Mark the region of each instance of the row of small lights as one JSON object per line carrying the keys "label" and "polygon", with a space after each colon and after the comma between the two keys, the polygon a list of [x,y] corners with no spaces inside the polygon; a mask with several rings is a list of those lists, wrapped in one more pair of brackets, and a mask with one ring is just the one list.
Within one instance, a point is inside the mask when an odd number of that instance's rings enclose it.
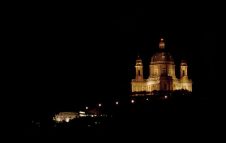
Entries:
{"label": "row of small lights", "polygon": [[[134,104],[135,102],[134,98],[133,100],[132,98],[131,103]],[[99,102],[98,107],[102,107],[102,104],[100,103]],[[119,101],[116,101],[115,104],[118,105],[119,105]],[[90,108],[87,106],[84,108],[87,110]],[[164,96],[164,99],[167,99],[168,97],[169,96]],[[146,98],[146,101],[149,101],[149,98]]]}
{"label": "row of small lights", "polygon": [[[134,104],[135,104],[135,99],[131,99],[131,103]],[[99,108],[103,106],[102,103],[99,103],[98,106]],[[117,101],[116,100],[115,105],[119,105],[119,101]],[[87,106],[84,108],[87,110],[90,108]],[[169,96],[164,96],[164,99],[167,99],[168,97]],[[146,98],[146,101],[149,101],[149,98]],[[66,119],[66,122],[69,122],[69,119]]]}

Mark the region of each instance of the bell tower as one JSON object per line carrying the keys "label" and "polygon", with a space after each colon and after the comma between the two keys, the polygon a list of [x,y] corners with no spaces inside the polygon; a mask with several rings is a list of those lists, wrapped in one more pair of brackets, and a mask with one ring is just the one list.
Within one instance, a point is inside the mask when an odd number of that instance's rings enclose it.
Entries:
{"label": "bell tower", "polygon": [[143,81],[143,66],[141,58],[138,56],[138,58],[137,58],[135,67],[136,71],[136,78],[134,78],[138,81]]}
{"label": "bell tower", "polygon": [[188,67],[186,61],[182,60],[180,66],[180,78],[185,77],[187,77],[188,76],[187,71]]}

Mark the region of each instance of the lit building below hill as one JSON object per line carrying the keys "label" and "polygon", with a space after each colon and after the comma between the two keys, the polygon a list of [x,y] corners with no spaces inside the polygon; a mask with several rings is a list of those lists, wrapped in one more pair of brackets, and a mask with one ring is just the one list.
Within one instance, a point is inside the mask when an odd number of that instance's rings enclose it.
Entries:
{"label": "lit building below hill", "polygon": [[[166,52],[165,49],[165,43],[162,37],[159,44],[159,51],[152,56],[151,59],[149,67],[149,77],[146,79],[144,79],[143,74],[143,64],[141,58],[138,56],[135,67],[136,72],[135,79],[132,79],[131,86],[132,84],[132,93],[147,92],[151,92],[155,90],[159,91],[160,90],[170,91],[177,90],[186,89],[184,90],[192,91],[192,82],[193,81],[188,78],[188,66],[186,62],[187,61],[181,61],[180,66],[180,78],[178,79],[175,74],[175,66],[173,58],[170,53]],[[137,94],[133,94],[131,95],[135,95]]]}
{"label": "lit building below hill", "polygon": [[69,121],[79,117],[79,114],[75,112],[60,112],[60,113],[55,115],[55,117],[53,117],[53,120],[57,122],[69,122]]}
{"label": "lit building below hill", "polygon": [[53,120],[58,123],[63,122],[70,122],[70,121],[78,118],[87,117],[96,117],[97,115],[97,114],[95,111],[93,114],[91,110],[90,112],[92,113],[88,113],[83,111],[78,111],[80,112],[61,112],[57,114],[53,117]]}

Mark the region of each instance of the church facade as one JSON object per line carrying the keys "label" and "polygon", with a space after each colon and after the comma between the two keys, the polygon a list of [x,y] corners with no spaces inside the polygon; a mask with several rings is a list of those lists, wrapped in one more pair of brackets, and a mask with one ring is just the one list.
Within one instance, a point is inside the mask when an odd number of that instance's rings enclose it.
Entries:
{"label": "church facade", "polygon": [[[192,80],[188,78],[188,66],[186,62],[187,61],[181,61],[180,66],[180,78],[177,78],[175,72],[175,67],[174,60],[171,54],[170,53],[165,51],[165,43],[163,38],[161,38],[159,44],[159,51],[154,54],[151,58],[151,60],[149,66],[149,77],[146,79],[144,79],[143,72],[143,66],[142,59],[138,56],[137,60],[136,61],[135,68],[136,72],[135,79],[132,79],[131,83],[132,89],[132,93],[146,92],[149,93],[156,90],[158,91],[160,90],[169,91],[185,89],[185,90],[192,91]],[[135,95],[137,94],[132,94]]]}

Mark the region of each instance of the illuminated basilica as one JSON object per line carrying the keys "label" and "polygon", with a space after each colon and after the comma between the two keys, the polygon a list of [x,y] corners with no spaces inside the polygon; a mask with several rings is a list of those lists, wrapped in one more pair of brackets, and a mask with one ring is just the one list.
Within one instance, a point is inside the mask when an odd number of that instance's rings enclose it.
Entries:
{"label": "illuminated basilica", "polygon": [[[151,59],[149,67],[149,77],[146,79],[144,79],[143,74],[143,68],[142,59],[138,56],[135,67],[136,72],[135,79],[132,79],[131,86],[132,84],[132,93],[134,93],[145,92],[150,93],[155,90],[162,90],[169,91],[185,89],[185,90],[192,91],[192,82],[188,77],[188,66],[186,62],[185,61],[181,61],[180,66],[180,78],[178,79],[175,74],[175,66],[173,58],[170,53],[166,52],[165,49],[165,43],[163,38],[161,38],[159,44],[159,51],[152,56]],[[135,95],[137,94],[132,94]]]}

